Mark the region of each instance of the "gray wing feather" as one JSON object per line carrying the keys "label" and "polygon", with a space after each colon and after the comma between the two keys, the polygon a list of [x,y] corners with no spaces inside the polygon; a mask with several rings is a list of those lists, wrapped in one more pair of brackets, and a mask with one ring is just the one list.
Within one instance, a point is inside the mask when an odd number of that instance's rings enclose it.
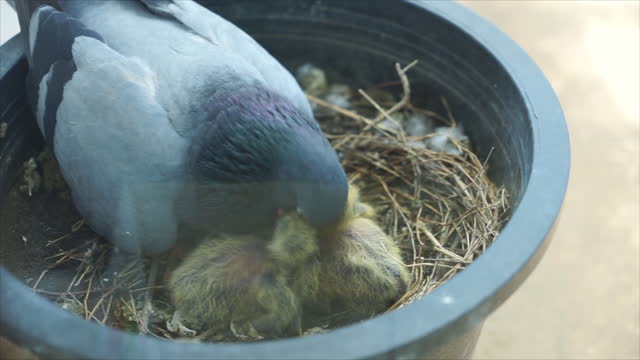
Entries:
{"label": "gray wing feather", "polygon": [[195,2],[190,0],[139,0],[155,13],[173,17],[182,24],[212,43],[236,54],[245,60],[259,72],[269,88],[277,91],[294,102],[299,108],[312,116],[311,108],[299,85],[290,73],[270,54],[250,36],[230,22]]}
{"label": "gray wing feather", "polygon": [[25,37],[27,57],[30,64],[30,70],[27,83],[29,97],[40,128],[48,143],[52,145],[55,132],[55,125],[57,120],[55,114],[62,99],[63,87],[72,76],[76,69],[71,53],[72,44],[78,36],[84,36],[102,40],[98,34],[84,26],[81,22],[69,15],[46,5],[38,7],[31,12],[30,2],[21,1],[18,8]]}
{"label": "gray wing feather", "polygon": [[78,69],[64,89],[64,100],[59,107],[55,150],[63,175],[70,185],[75,203],[87,222],[99,233],[110,238],[117,245],[126,249],[154,253],[166,250],[172,246],[176,237],[176,218],[173,205],[177,193],[185,147],[184,140],[176,134],[161,106],[154,99],[155,88],[154,74],[140,61],[122,56],[100,41],[87,37],[77,37],[73,45],[73,57]]}

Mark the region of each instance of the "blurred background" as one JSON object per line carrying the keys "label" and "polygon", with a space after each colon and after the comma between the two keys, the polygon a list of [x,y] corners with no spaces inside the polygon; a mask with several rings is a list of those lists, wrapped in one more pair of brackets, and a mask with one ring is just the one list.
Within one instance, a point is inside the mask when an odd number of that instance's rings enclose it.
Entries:
{"label": "blurred background", "polygon": [[519,290],[498,310],[486,322],[475,353],[476,359],[640,359],[640,285],[639,180],[640,66],[640,1],[465,1],[461,3],[493,22],[528,52],[545,73],[559,96],[567,121],[571,140],[572,166],[568,191],[555,236],[541,263]]}
{"label": "blurred background", "polygon": [[[640,161],[639,154],[640,118],[640,2],[636,0],[622,1],[497,1],[459,1],[498,26],[527,51],[543,70],[558,94],[564,109],[571,137],[572,167],[569,188],[554,240],[538,267],[520,289],[486,321],[474,357],[478,359],[640,359]],[[0,0],[0,44],[18,33],[17,17],[5,0]],[[19,352],[0,338],[0,358],[21,356]]]}

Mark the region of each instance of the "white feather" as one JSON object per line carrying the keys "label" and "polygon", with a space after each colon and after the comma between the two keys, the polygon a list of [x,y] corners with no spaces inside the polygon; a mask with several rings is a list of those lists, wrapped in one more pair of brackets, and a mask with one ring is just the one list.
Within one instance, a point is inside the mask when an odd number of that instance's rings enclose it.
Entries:
{"label": "white feather", "polygon": [[469,141],[468,137],[464,134],[462,124],[455,127],[439,127],[435,129],[434,135],[426,140],[427,147],[432,150],[458,156],[462,154],[462,153],[458,146],[452,140],[462,143],[468,143]]}
{"label": "white feather", "polygon": [[48,92],[48,86],[47,84],[52,75],[52,71],[53,65],[41,80],[39,86],[37,105],[36,113],[36,117],[37,123],[40,129],[42,134],[44,134],[44,117],[46,101],[46,97]]}
{"label": "white feather", "polygon": [[34,49],[38,31],[39,23],[39,18],[42,12],[42,8],[38,8],[33,14],[30,20],[29,29],[29,55],[33,56]]}

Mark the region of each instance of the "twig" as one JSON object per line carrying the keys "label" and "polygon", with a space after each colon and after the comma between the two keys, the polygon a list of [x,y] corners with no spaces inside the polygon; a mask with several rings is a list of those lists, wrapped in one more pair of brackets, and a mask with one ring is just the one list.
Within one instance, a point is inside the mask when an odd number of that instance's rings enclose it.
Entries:
{"label": "twig", "polygon": [[343,115],[348,117],[365,123],[368,126],[364,128],[370,127],[374,127],[384,135],[394,140],[393,136],[388,134],[388,129],[378,127],[376,122],[371,120],[352,111],[338,107],[319,98],[309,94],[306,94],[306,97],[311,101],[317,104],[335,111]]}
{"label": "twig", "polygon": [[82,218],[72,225],[72,227],[71,232],[73,233],[79,230],[84,224],[84,219]]}
{"label": "twig", "polygon": [[[71,292],[71,291],[58,292],[50,291],[39,289],[35,289],[34,288],[35,292],[45,295],[52,296],[60,296],[65,294],[74,295],[85,295],[87,294],[87,290]],[[107,291],[114,289],[113,287],[108,287],[110,288],[106,288],[92,289],[92,293]]]}
{"label": "twig", "polygon": [[32,288],[32,290],[36,290],[37,287],[40,282],[44,276],[49,270],[50,269],[43,270],[36,282]]}
{"label": "twig", "polygon": [[[402,69],[399,63],[396,63],[395,65],[397,73],[401,81],[403,90],[403,95],[400,101],[390,108],[386,113],[387,114],[391,114],[408,105],[411,97],[411,92],[408,78],[405,73],[418,63],[418,60],[415,60]],[[362,130],[366,131],[372,126],[376,125],[385,118],[385,113],[382,113],[373,120],[373,124],[369,124]]]}

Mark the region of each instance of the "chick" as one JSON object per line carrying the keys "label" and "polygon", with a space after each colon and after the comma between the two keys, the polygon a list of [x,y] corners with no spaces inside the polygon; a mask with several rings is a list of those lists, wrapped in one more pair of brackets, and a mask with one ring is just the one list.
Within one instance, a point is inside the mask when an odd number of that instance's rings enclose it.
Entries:
{"label": "chick", "polygon": [[333,285],[320,288],[318,298],[328,298],[332,313],[348,312],[351,321],[363,319],[385,310],[406,291],[408,280],[408,274],[402,261],[398,247],[372,220],[364,218],[357,218],[349,223],[337,237],[330,257],[323,254],[322,273],[322,282]]}
{"label": "chick", "polygon": [[375,210],[367,204],[359,201],[359,190],[351,186],[344,218],[332,228],[325,228],[320,232],[321,284],[311,307],[316,315],[343,314],[341,321],[350,322],[367,318],[386,309],[406,291],[409,275],[402,261],[399,248],[373,220]]}
{"label": "chick", "polygon": [[[321,269],[315,256],[318,252],[316,231],[296,213],[281,216],[270,239],[267,233],[247,235],[221,235],[209,238],[196,248],[172,274],[168,286],[175,304],[177,317],[188,327],[203,330],[226,331],[232,322],[243,327],[253,327],[263,338],[298,335],[301,331],[301,305],[300,296],[313,297],[317,289],[317,275]],[[306,273],[305,280],[291,281],[293,274],[299,271]]]}
{"label": "chick", "polygon": [[361,320],[383,311],[405,291],[409,276],[401,260],[399,249],[374,221],[375,211],[371,206],[360,201],[359,189],[351,185],[344,215],[338,223],[316,229],[295,212],[280,217],[272,234],[264,233],[248,235],[221,235],[209,238],[193,250],[170,276],[169,288],[176,306],[176,317],[188,327],[216,332],[227,331],[232,323],[238,328],[253,328],[265,338],[300,335],[303,314],[306,327],[315,326],[317,321],[323,323],[336,314],[343,314],[335,324]]}
{"label": "chick", "polygon": [[279,273],[286,279],[293,292],[301,299],[316,297],[320,284],[321,263],[319,257],[319,247],[317,231],[311,226],[298,214],[288,214],[278,220],[272,241],[266,246],[273,266],[280,269]]}

